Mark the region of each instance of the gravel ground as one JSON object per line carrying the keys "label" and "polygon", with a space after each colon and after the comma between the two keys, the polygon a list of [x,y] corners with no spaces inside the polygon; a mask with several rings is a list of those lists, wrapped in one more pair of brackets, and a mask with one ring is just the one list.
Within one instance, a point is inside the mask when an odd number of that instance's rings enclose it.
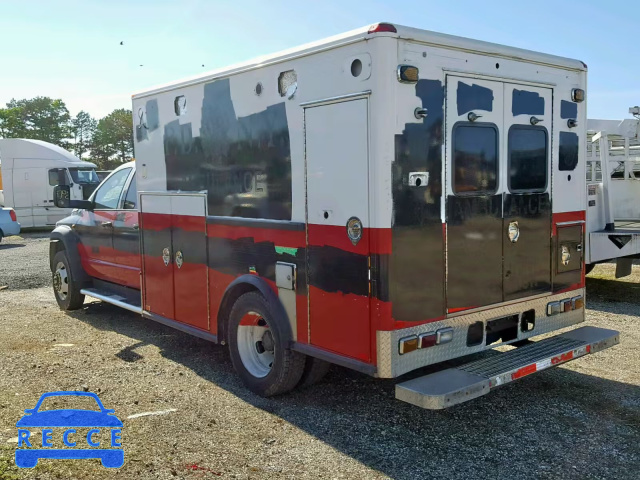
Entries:
{"label": "gravel ground", "polygon": [[7,286],[11,289],[26,289],[47,286],[51,284],[51,274],[48,263],[49,232],[31,232],[22,233],[18,236],[5,237],[0,244],[0,287]]}
{"label": "gravel ground", "polygon": [[[82,310],[68,314],[58,310],[49,287],[25,288],[48,279],[46,242],[37,237],[21,240],[25,247],[0,248],[0,278],[11,287],[0,292],[0,478],[122,478],[126,479],[293,478],[571,478],[637,478],[640,465],[640,267],[634,267],[634,275],[620,281],[613,280],[613,266],[599,265],[588,279],[588,324],[621,330],[621,345],[512,384],[474,401],[439,412],[428,411],[394,400],[394,381],[378,380],[335,366],[321,384],[274,399],[262,399],[245,390],[234,373],[225,347],[213,345],[101,302],[88,302]],[[17,421],[25,408],[31,408],[43,391],[84,389],[98,393],[107,408],[113,408],[123,423],[124,466],[118,471],[104,469],[97,460],[71,461],[42,460],[34,470],[18,470],[13,464]],[[137,413],[173,410],[162,415],[126,418]]]}

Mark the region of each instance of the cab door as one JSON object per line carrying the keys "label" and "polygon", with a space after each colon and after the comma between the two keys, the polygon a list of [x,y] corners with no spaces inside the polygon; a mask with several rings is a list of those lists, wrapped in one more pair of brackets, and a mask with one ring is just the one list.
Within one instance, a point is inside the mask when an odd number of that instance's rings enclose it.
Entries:
{"label": "cab door", "polygon": [[551,292],[551,183],[549,174],[551,170],[552,100],[552,89],[504,83],[504,103],[503,150],[506,155],[503,223],[504,289],[504,301]]}
{"label": "cab door", "polygon": [[113,241],[113,229],[126,182],[132,169],[127,167],[116,171],[99,186],[93,198],[94,206],[94,211],[83,211],[80,219],[75,226],[81,241],[81,258],[86,272],[91,276],[114,283],[120,283],[119,278],[120,271],[117,264]]}
{"label": "cab door", "polygon": [[504,185],[500,177],[502,157],[501,152],[503,113],[503,83],[473,78],[448,76],[446,91],[446,246],[447,276],[446,293],[448,314],[501,302],[503,298],[503,266],[502,262],[503,226],[502,216]]}
{"label": "cab door", "polygon": [[114,261],[118,269],[118,283],[136,289],[140,289],[140,268],[141,270],[139,247],[139,216],[136,179],[135,170],[129,180],[119,208],[115,215],[113,226],[113,237]]}

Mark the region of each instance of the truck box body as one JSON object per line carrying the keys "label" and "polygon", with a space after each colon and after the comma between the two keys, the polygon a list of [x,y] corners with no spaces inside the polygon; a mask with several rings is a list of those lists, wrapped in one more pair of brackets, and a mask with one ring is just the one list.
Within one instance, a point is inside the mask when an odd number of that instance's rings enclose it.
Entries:
{"label": "truck box body", "polygon": [[64,182],[73,185],[71,192],[71,199],[86,199],[97,185],[97,178],[94,172],[96,168],[94,164],[82,161],[61,147],[43,141],[26,139],[0,139],[0,157],[2,173],[3,202],[5,206],[14,208],[22,227],[36,227],[53,226],[59,220],[69,215],[71,209],[61,209],[55,206],[53,200],[53,187]]}
{"label": "truck box body", "polygon": [[225,336],[220,325],[231,283],[247,274],[266,282],[282,301],[292,325],[294,348],[382,377],[395,377],[413,369],[545,333],[584,321],[584,276],[582,256],[586,194],[584,155],[586,105],[571,96],[586,88],[586,67],[582,62],[395,25],[396,32],[360,30],[134,95],[133,111],[142,257],[142,309],[152,317],[180,322],[210,334]]}

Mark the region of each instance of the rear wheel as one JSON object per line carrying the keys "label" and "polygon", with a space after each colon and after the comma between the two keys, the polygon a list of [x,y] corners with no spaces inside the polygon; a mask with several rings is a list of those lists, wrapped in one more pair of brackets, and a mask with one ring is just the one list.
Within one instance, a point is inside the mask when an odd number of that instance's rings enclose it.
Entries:
{"label": "rear wheel", "polygon": [[242,380],[251,391],[265,397],[281,394],[292,390],[299,382],[305,368],[305,356],[287,348],[286,318],[282,318],[276,314],[275,310],[263,296],[255,291],[241,295],[233,306],[229,319],[229,343],[231,359],[235,369]]}
{"label": "rear wheel", "polygon": [[298,382],[298,387],[305,387],[313,385],[322,379],[328,372],[332,364],[314,357],[307,356],[304,371],[299,383]]}
{"label": "rear wheel", "polygon": [[75,310],[80,308],[84,302],[85,296],[80,293],[80,287],[74,279],[70,268],[68,259],[65,251],[58,251],[54,257],[53,264],[53,288],[56,300],[59,306],[63,310]]}
{"label": "rear wheel", "polygon": [[0,242],[2,242],[3,237],[3,233],[1,229],[0,230]]}
{"label": "rear wheel", "polygon": [[596,264],[585,264],[585,275],[587,275],[595,268]]}

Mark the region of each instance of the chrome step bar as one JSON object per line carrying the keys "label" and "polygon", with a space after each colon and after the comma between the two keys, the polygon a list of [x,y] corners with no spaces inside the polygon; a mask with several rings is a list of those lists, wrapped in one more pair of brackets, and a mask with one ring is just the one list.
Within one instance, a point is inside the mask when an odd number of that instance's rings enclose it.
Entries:
{"label": "chrome step bar", "polygon": [[128,303],[126,298],[116,294],[106,292],[93,288],[84,288],[86,289],[81,289],[80,293],[87,296],[98,299],[104,302],[109,303],[127,310],[131,311],[135,313],[142,314],[142,307]]}
{"label": "chrome step bar", "polygon": [[619,343],[619,332],[612,330],[589,326],[585,326],[566,333],[549,338],[503,353],[499,353],[459,367],[444,370],[397,384],[395,391],[397,399],[427,409],[443,409],[485,395],[495,388],[532,374],[611,347]]}

